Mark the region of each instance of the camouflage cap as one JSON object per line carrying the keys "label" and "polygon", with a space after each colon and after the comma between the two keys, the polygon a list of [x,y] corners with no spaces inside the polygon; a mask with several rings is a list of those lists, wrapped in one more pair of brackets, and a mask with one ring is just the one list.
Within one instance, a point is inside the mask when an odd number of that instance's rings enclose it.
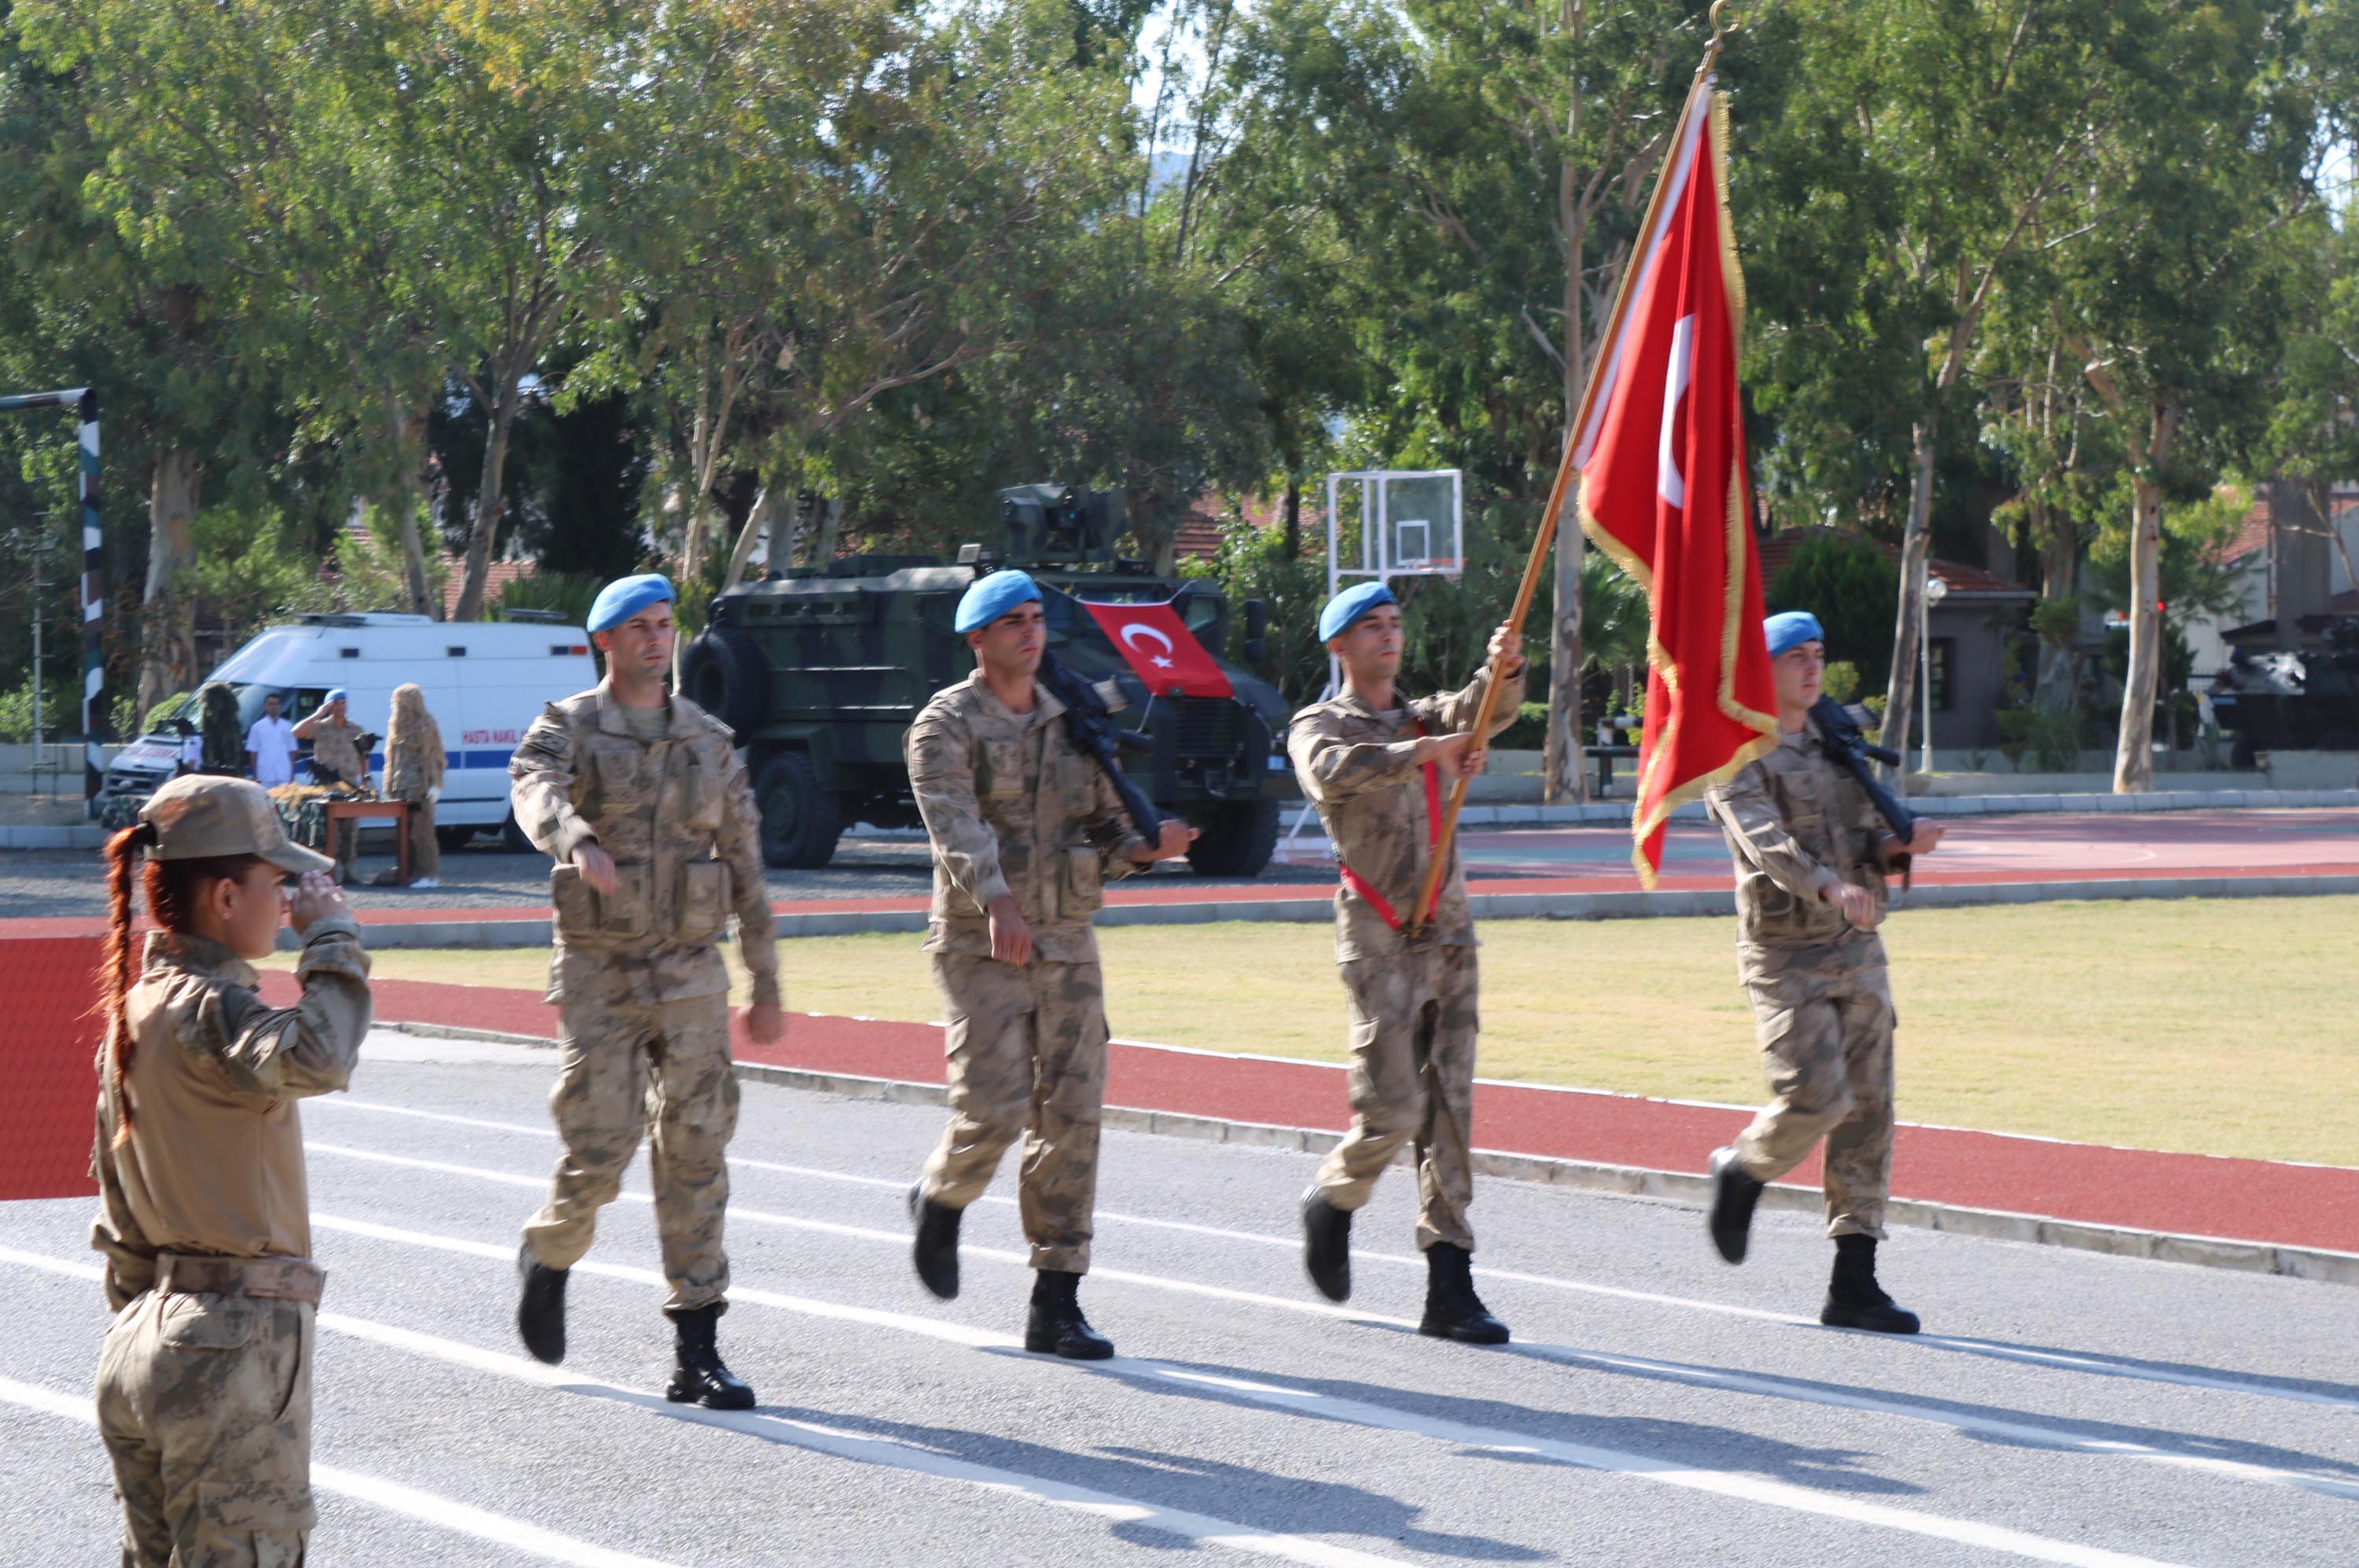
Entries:
{"label": "camouflage cap", "polygon": [[331,870],[331,859],[288,840],[276,808],[266,791],[253,781],[230,777],[193,774],[171,780],[157,790],[141,811],[141,821],[154,829],[156,839],[148,854],[157,860],[177,860],[253,855],[291,873]]}

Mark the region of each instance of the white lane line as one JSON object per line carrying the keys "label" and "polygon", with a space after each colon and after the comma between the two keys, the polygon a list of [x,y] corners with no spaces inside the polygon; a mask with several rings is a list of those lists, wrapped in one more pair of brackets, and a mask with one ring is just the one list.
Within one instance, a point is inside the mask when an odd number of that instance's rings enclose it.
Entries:
{"label": "white lane line", "polygon": [[[2132,1366],[2068,1352],[1961,1336],[1922,1334],[1910,1337],[1905,1346],[1935,1349],[2128,1380],[2147,1382],[2359,1411],[2359,1399],[2306,1389],[2260,1384],[2229,1375],[2185,1371],[2156,1366]],[[1814,1329],[1821,1327],[1814,1317],[1476,1264],[1473,1271],[1479,1277],[1552,1290]],[[1094,1214],[1099,1221],[1132,1225],[1294,1251],[1301,1247],[1301,1238],[1222,1228],[1100,1209]],[[420,1110],[336,1095],[314,1099],[311,1105],[337,1105],[549,1139],[555,1138],[551,1128]],[[905,1192],[908,1182],[731,1155],[730,1164],[737,1167]],[[1353,1259],[1424,1269],[1420,1256],[1390,1254],[1354,1247]],[[987,1195],[983,1202],[1012,1206],[1015,1200]]]}
{"label": "white lane line", "polygon": [[[2181,1453],[2145,1443],[2093,1437],[2056,1428],[1912,1403],[1906,1395],[1882,1398],[1777,1377],[1521,1340],[1521,1350],[1565,1364],[1652,1375],[1690,1384],[1887,1416],[2057,1450],[2159,1463],[2256,1484],[2279,1486],[2359,1500],[2359,1483],[2305,1471]],[[1094,1278],[1166,1291],[1303,1314],[1401,1328],[1415,1328],[1416,1322],[1308,1298],[1280,1297],[1199,1281],[1097,1267]],[[855,1239],[906,1246],[908,1234],[784,1214],[732,1203],[732,1219]],[[314,1142],[307,1146],[321,1152],[538,1190],[540,1180],[468,1166]],[[1029,1268],[1028,1253],[972,1246],[961,1247],[962,1256]],[[625,1190],[623,1198],[651,1206],[651,1194]]]}
{"label": "white lane line", "polygon": [[[663,1562],[614,1551],[382,1478],[315,1464],[310,1475],[314,1486],[446,1530],[555,1562],[589,1568],[672,1568]],[[29,1410],[95,1427],[95,1411],[88,1393],[71,1395],[0,1377],[0,1400]]]}
{"label": "white lane line", "polygon": [[[2157,1560],[2058,1541],[2018,1530],[1826,1494],[1792,1485],[1612,1450],[1430,1417],[1305,1389],[1204,1373],[1153,1360],[1118,1356],[1103,1362],[1054,1362],[1058,1368],[1154,1386],[1206,1387],[1266,1408],[1435,1440],[1456,1447],[1519,1457],[1535,1457],[1808,1514],[1883,1528],[2080,1568],[2165,1568]],[[731,1301],[786,1310],[800,1315],[883,1328],[966,1348],[1006,1353],[1022,1347],[1016,1337],[968,1325],[805,1298],[732,1283]],[[314,1228],[507,1262],[514,1257],[508,1247],[314,1213]],[[572,1271],[665,1289],[665,1280],[654,1270],[583,1259]]]}
{"label": "white lane line", "polygon": [[[321,1328],[442,1362],[565,1393],[612,1400],[661,1417],[745,1434],[852,1461],[914,1472],[1085,1513],[1114,1523],[1143,1525],[1190,1541],[1327,1568],[1386,1568],[1403,1561],[1082,1486],[970,1462],[920,1446],[764,1412],[709,1410],[466,1344],[342,1313],[319,1312],[315,1320]],[[0,1247],[0,1260],[82,1279],[100,1279],[99,1267]],[[600,1561],[640,1563],[616,1555]],[[87,1399],[76,1407],[87,1418]]]}

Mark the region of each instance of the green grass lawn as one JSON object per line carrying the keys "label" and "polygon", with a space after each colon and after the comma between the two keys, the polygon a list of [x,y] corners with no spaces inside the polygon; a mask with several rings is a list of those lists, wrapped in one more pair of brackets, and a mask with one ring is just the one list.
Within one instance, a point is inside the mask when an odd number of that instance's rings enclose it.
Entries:
{"label": "green grass lawn", "polygon": [[[1886,930],[1898,1010],[1900,1114],[1908,1120],[2153,1149],[2359,1165],[2359,898],[2071,903],[1922,911],[1898,916]],[[1483,925],[1484,1076],[1751,1105],[1764,1096],[1727,920],[1666,919],[1612,921],[1495,921]],[[1343,1012],[1328,926],[1231,923],[1103,931],[1110,1022],[1115,1036],[1222,1051],[1342,1060]],[[941,1016],[915,935],[801,938],[780,944],[789,1007],[799,1010],[926,1021]],[[376,955],[377,975],[537,988],[546,981],[546,953],[394,950]]]}

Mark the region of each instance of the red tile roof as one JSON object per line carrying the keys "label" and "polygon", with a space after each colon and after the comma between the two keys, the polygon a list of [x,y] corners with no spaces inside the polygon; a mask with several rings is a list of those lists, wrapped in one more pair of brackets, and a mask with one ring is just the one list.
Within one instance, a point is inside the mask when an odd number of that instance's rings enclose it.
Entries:
{"label": "red tile roof", "polygon": [[[494,560],[488,563],[482,602],[487,611],[498,602],[502,588],[511,581],[533,576],[538,565],[533,561]],[[442,618],[448,621],[454,614],[464,585],[465,563],[462,556],[445,556],[443,563],[448,572],[442,593]]]}
{"label": "red tile roof", "polygon": [[2238,533],[2219,551],[2218,560],[2221,564],[2234,564],[2268,548],[2273,527],[2273,516],[2270,502],[2266,492],[2256,492],[2256,499],[2243,519]]}
{"label": "red tile roof", "polygon": [[[1800,545],[1814,539],[1831,537],[1868,540],[1887,561],[1897,562],[1898,548],[1847,528],[1816,527],[1785,530],[1758,543],[1759,570],[1765,590],[1773,585]],[[2031,590],[2004,576],[1970,565],[1936,559],[1929,562],[1929,572],[1952,593],[2030,597]]]}

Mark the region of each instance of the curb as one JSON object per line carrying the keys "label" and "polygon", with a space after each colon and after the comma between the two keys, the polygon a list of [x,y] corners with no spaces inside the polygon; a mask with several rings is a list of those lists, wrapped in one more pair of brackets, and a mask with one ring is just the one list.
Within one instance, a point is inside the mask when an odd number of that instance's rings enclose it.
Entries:
{"label": "curb", "polygon": [[[2359,808],[2359,789],[2264,789],[2154,791],[2125,794],[2054,795],[1909,796],[1902,802],[1919,815],[2038,814],[2097,811],[2147,812],[2228,809]],[[1539,824],[1626,823],[1632,811],[1628,801],[1609,800],[1564,805],[1468,805],[1460,816],[1461,824],[1498,826]],[[1671,811],[1670,822],[1700,822],[1709,820],[1701,802],[1687,802]]]}
{"label": "curb", "polygon": [[[1893,1199],[1886,1209],[1890,1222],[1934,1231],[2359,1287],[2359,1254],[2236,1239],[2163,1232],[1908,1199]],[[1701,1205],[1711,1202],[1714,1184],[1710,1175],[1477,1149],[1470,1161],[1476,1174],[1613,1195],[1651,1198]],[[1331,1130],[1225,1119],[1191,1114],[1106,1105],[1102,1124],[1117,1129],[1249,1147],[1319,1154],[1333,1147],[1343,1135]],[[944,1105],[948,1093],[942,1085],[819,1070],[741,1062],[734,1066],[739,1079],[893,1104]],[[414,1035],[551,1048],[555,1042],[546,1038],[447,1026],[384,1022],[375,1027]],[[1762,1204],[1783,1211],[1817,1213],[1822,1201],[1815,1190],[1777,1181],[1764,1190]]]}
{"label": "curb", "polygon": [[[1892,895],[1893,910],[2077,900],[2111,901],[2153,898],[2359,896],[2359,875],[2093,879],[2048,882],[1933,885]],[[1735,912],[1733,888],[1541,894],[1486,893],[1470,896],[1471,913],[1479,920],[1538,919],[1563,920],[1728,916]],[[1332,891],[1321,887],[1299,898],[1109,905],[1097,913],[1098,928],[1230,922],[1326,924],[1333,919]],[[480,949],[548,948],[552,942],[550,920],[448,921],[370,925],[363,921],[372,949],[415,947]],[[779,939],[859,934],[919,934],[928,929],[924,911],[802,912],[775,917]],[[283,952],[298,947],[291,931],[281,930],[278,945]]]}

